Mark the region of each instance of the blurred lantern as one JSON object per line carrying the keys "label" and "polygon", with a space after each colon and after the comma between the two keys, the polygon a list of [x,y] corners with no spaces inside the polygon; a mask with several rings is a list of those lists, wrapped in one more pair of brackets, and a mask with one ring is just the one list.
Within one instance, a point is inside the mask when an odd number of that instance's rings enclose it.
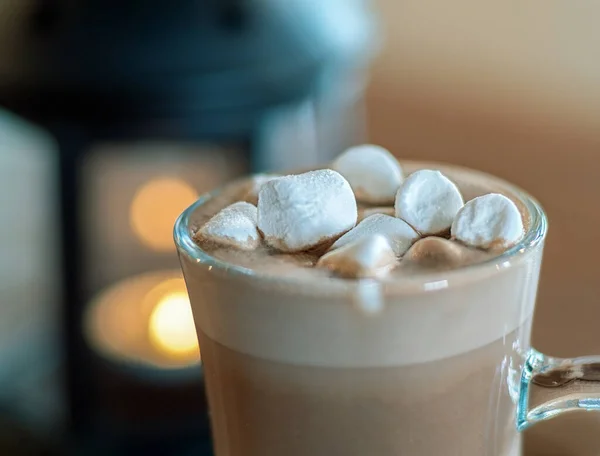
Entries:
{"label": "blurred lantern", "polygon": [[194,338],[190,312],[171,237],[174,218],[201,193],[246,172],[310,166],[328,160],[344,148],[364,139],[361,109],[366,67],[371,53],[372,21],[363,0],[266,0],[259,2],[227,0],[165,2],[157,0],[120,2],[49,0],[30,0],[10,12],[11,20],[0,24],[0,36],[18,37],[19,52],[4,42],[0,47],[0,104],[45,128],[57,141],[62,253],[64,350],[66,355],[66,389],[70,414],[69,427],[78,444],[102,454],[118,454],[124,447],[135,454],[169,448],[208,436],[199,351]]}

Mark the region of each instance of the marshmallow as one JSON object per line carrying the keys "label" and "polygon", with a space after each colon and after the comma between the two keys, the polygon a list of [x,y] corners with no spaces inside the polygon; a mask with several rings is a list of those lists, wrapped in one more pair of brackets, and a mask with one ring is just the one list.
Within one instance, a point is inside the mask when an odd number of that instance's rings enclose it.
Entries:
{"label": "marshmallow", "polygon": [[356,225],[357,215],[357,204],[349,183],[337,172],[329,169],[282,177],[265,183],[260,189],[258,204],[258,227],[269,245],[282,251],[291,252],[303,251],[333,241]]}
{"label": "marshmallow", "polygon": [[392,207],[383,206],[385,207],[374,207],[359,209],[358,216],[358,223],[370,216],[376,214],[383,214],[391,216],[395,216],[395,209]]}
{"label": "marshmallow", "polygon": [[415,240],[419,237],[418,233],[403,220],[383,214],[374,214],[361,222],[354,228],[345,234],[334,243],[330,250],[337,249],[360,238],[377,234],[384,236],[388,241],[397,256],[400,256],[406,252]]}
{"label": "marshmallow", "polygon": [[486,249],[505,249],[515,244],[523,237],[524,229],[522,217],[515,203],[504,195],[491,193],[471,200],[458,212],[452,225],[451,232],[452,236],[465,244],[475,247]]}
{"label": "marshmallow", "polygon": [[402,265],[406,266],[426,269],[431,270],[444,270],[457,268],[469,264],[473,264],[485,260],[487,257],[484,252],[472,249],[453,241],[438,237],[428,237],[419,240],[407,251],[402,260]]}
{"label": "marshmallow", "polygon": [[243,198],[243,200],[256,205],[258,201],[258,194],[262,185],[272,180],[280,177],[279,175],[271,174],[258,174],[253,176],[251,181],[250,186]]}
{"label": "marshmallow", "polygon": [[318,260],[317,267],[326,268],[341,276],[349,278],[357,278],[376,277],[386,273],[395,266],[397,262],[395,253],[385,236],[377,235],[361,237],[341,247],[326,254]]}
{"label": "marshmallow", "polygon": [[462,196],[456,185],[440,172],[435,170],[420,170],[410,175],[404,182],[396,194],[395,209],[396,217],[401,218],[422,234],[437,234],[449,229],[458,211],[464,204]]}
{"label": "marshmallow", "polygon": [[400,165],[393,155],[384,148],[373,145],[362,145],[348,149],[333,162],[332,167],[347,179],[359,201],[375,204],[393,203],[395,195],[403,180],[403,174]]}
{"label": "marshmallow", "polygon": [[260,244],[261,240],[260,235],[257,229],[257,208],[252,204],[245,202],[237,202],[223,209],[214,216],[205,224],[200,229],[194,236],[199,240],[210,241],[219,244],[234,247],[243,250],[255,250]]}

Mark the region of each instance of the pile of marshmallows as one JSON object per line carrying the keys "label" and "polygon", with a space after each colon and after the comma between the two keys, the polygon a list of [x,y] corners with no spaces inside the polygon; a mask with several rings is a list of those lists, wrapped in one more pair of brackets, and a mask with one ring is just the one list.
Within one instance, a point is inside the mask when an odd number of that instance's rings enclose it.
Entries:
{"label": "pile of marshmallows", "polygon": [[[414,242],[426,236],[450,234],[453,239],[469,246],[481,249],[505,249],[517,243],[523,235],[524,228],[521,215],[515,204],[505,196],[493,193],[478,197],[465,203],[458,187],[438,170],[419,170],[404,178],[400,164],[386,149],[372,145],[365,145],[348,149],[333,162],[331,168],[282,177],[262,176],[255,179],[255,190],[258,195],[257,207],[248,202],[237,202],[223,209],[196,232],[196,238],[245,250],[253,250],[264,242],[278,251],[291,253],[330,248],[319,260],[316,266],[330,269],[340,276],[356,278],[381,276],[393,268]],[[395,208],[375,207],[357,225],[358,215],[357,201],[375,206],[394,205]]]}

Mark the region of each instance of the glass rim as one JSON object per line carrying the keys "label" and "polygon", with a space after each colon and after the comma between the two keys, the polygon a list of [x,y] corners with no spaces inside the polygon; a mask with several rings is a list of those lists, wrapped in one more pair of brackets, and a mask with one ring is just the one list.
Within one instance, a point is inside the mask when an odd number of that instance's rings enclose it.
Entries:
{"label": "glass rim", "polygon": [[[530,221],[527,231],[519,242],[505,251],[484,261],[449,270],[415,272],[402,277],[395,276],[394,280],[366,279],[352,279],[333,277],[326,278],[328,283],[337,285],[347,290],[366,282],[382,283],[387,288],[399,289],[416,287],[420,291],[429,291],[448,287],[454,280],[469,281],[482,280],[476,272],[492,271],[498,272],[512,267],[534,250],[546,237],[548,226],[547,216],[539,202],[527,192],[516,185],[494,175],[460,166],[434,162],[404,160],[400,162],[418,165],[431,165],[431,170],[440,167],[475,174],[478,178],[491,179],[510,195],[516,197],[525,207],[529,215]],[[191,215],[207,202],[221,193],[223,186],[202,195],[177,218],[174,228],[174,241],[179,252],[184,252],[195,261],[210,268],[215,268],[232,275],[262,282],[281,285],[300,286],[315,282],[316,278],[308,277],[283,276],[261,273],[249,268],[224,261],[212,256],[193,241],[189,228]]]}

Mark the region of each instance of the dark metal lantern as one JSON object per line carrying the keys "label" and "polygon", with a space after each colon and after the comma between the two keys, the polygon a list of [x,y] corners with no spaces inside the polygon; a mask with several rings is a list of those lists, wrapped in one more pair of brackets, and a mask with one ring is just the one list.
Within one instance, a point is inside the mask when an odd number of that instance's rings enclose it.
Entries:
{"label": "dark metal lantern", "polygon": [[[83,320],[87,302],[115,278],[95,271],[103,266],[87,257],[91,240],[83,222],[90,210],[87,201],[90,164],[112,144],[129,161],[129,150],[154,159],[142,146],[181,145],[186,151],[179,158],[185,166],[207,151],[225,154],[234,166],[232,174],[308,165],[327,160],[347,146],[361,140],[360,98],[364,87],[364,70],[370,54],[373,22],[363,2],[308,2],[296,0],[251,2],[234,0],[127,1],[15,0],[0,7],[11,20],[0,21],[0,105],[49,131],[59,145],[57,175],[61,229],[63,297],[62,314],[65,361],[65,389],[68,400],[69,422],[67,428],[78,448],[103,448],[99,454],[139,454],[160,448],[183,452],[182,445],[205,445],[197,440],[208,439],[206,411],[199,373],[195,381],[174,383],[164,379],[146,381],[102,361],[92,350],[83,335]],[[135,274],[177,266],[175,255],[150,257]],[[178,420],[164,410],[179,409]]]}

